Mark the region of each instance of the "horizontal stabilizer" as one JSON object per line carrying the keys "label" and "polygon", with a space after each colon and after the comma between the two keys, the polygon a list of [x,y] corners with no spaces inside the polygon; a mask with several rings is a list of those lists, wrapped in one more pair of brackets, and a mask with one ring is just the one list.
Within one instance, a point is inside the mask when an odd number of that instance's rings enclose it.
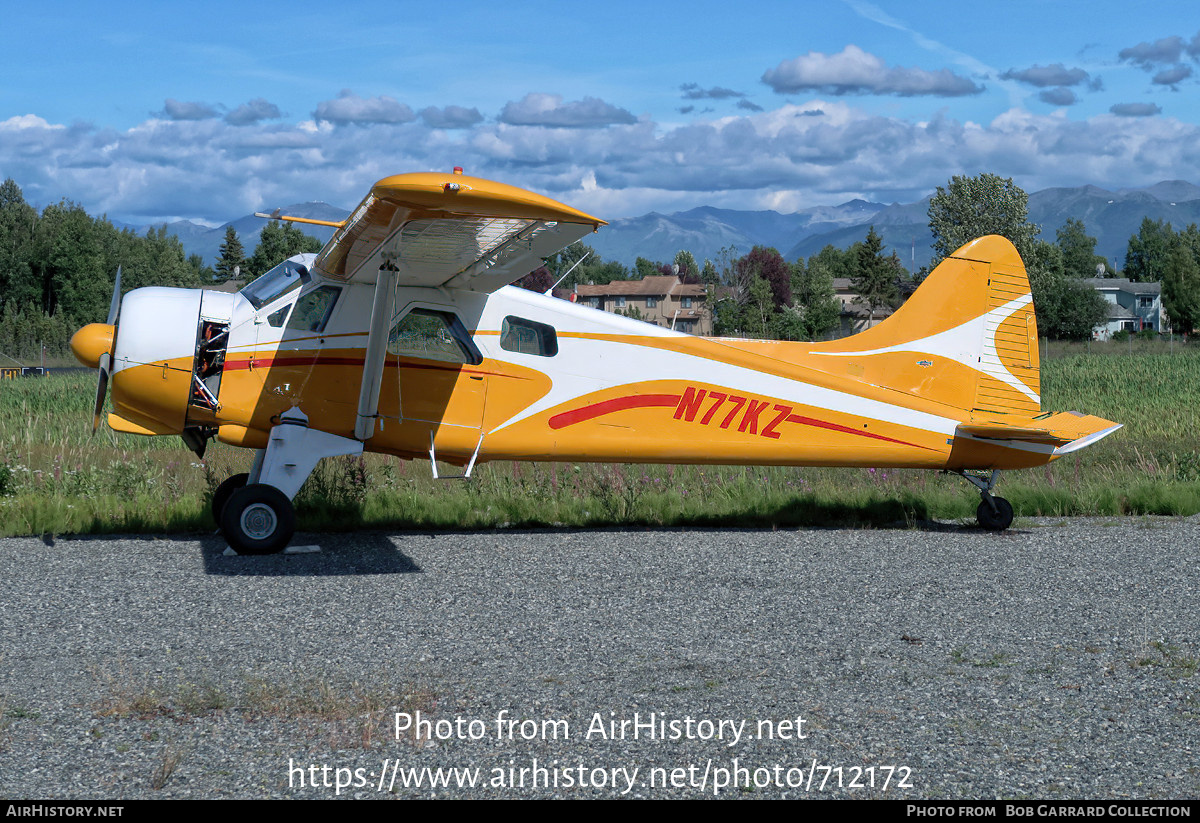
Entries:
{"label": "horizontal stabilizer", "polygon": [[1056,458],[1095,443],[1120,429],[1121,425],[1100,417],[1073,412],[1062,412],[1024,419],[1024,423],[1037,423],[1042,425],[1006,425],[1002,422],[990,421],[975,423],[965,423],[958,425],[955,432],[956,438],[979,441],[1007,447],[1053,454]]}
{"label": "horizontal stabilizer", "polygon": [[1040,428],[1012,427],[997,425],[982,425],[960,424],[955,431],[957,436],[968,436],[985,439],[1013,441],[1036,443],[1055,446],[1061,446],[1071,442],[1072,438],[1057,435],[1049,430]]}

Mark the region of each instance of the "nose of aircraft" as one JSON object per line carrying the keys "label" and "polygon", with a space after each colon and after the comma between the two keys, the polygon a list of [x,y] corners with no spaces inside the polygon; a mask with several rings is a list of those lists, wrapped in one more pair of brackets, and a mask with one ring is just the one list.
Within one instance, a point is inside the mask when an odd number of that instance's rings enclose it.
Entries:
{"label": "nose of aircraft", "polygon": [[[145,430],[160,434],[181,432],[186,424],[187,405],[193,382],[193,370],[202,292],[196,289],[149,287],[131,291],[121,300],[120,331],[113,354],[112,399],[115,414]],[[86,327],[77,334],[81,335],[91,327]]]}
{"label": "nose of aircraft", "polygon": [[111,353],[115,331],[115,325],[99,323],[92,323],[81,328],[73,335],[70,342],[71,350],[79,362],[90,368],[98,368],[101,355],[105,353]]}

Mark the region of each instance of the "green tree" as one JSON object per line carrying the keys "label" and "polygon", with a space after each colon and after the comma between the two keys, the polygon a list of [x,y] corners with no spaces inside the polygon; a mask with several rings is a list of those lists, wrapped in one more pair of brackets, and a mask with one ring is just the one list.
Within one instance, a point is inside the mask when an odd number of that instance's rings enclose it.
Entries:
{"label": "green tree", "polygon": [[718,285],[721,281],[720,275],[714,262],[710,259],[706,259],[700,275],[701,282],[707,285]]}
{"label": "green tree", "polygon": [[1066,224],[1056,232],[1057,244],[1062,254],[1064,272],[1067,276],[1089,278],[1097,276],[1097,266],[1103,264],[1106,271],[1110,269],[1106,259],[1095,254],[1096,238],[1088,235],[1084,222],[1069,217]]}
{"label": "green tree", "polygon": [[945,188],[939,186],[929,205],[929,225],[934,238],[932,267],[966,243],[984,235],[995,234],[1008,238],[1015,245],[1023,260],[1032,256],[1040,228],[1028,221],[1028,195],[1010,179],[984,173],[976,177],[954,176]]}
{"label": "green tree", "polygon": [[686,250],[680,250],[676,255],[674,259],[674,265],[678,267],[678,275],[683,283],[696,284],[701,282],[699,268],[692,253]]}
{"label": "green tree", "polygon": [[746,302],[743,307],[743,326],[750,336],[762,339],[772,338],[771,332],[775,321],[775,306],[774,297],[770,284],[764,277],[754,277],[750,283]]}
{"label": "green tree", "polygon": [[784,332],[789,326],[780,325],[780,339],[796,339],[815,340],[836,327],[840,321],[841,303],[837,298],[832,275],[825,265],[814,258],[807,267],[800,260],[792,265],[793,309],[799,316],[801,325],[797,336],[790,336]]}
{"label": "green tree", "polygon": [[1138,233],[1130,238],[1127,248],[1123,273],[1125,277],[1138,282],[1157,282],[1162,281],[1175,237],[1170,223],[1164,224],[1162,220],[1153,221],[1148,217],[1144,217]]}
{"label": "green tree", "polygon": [[1088,339],[1094,328],[1108,318],[1109,304],[1103,297],[1080,278],[1068,276],[1064,270],[1063,253],[1058,245],[1039,240],[1035,244],[1026,266],[1034,302],[1039,333],[1054,339]]}
{"label": "green tree", "polygon": [[658,276],[662,274],[661,269],[661,264],[640,256],[635,259],[634,273],[637,279],[643,279],[649,276]]}
{"label": "green tree", "polygon": [[879,309],[897,305],[899,298],[899,291],[897,283],[897,274],[898,260],[885,258],[882,253],[882,240],[872,225],[864,242],[858,246],[856,264],[852,280],[853,287],[858,296],[855,301],[867,307],[870,314],[870,324],[874,325],[874,315]]}
{"label": "green tree", "polygon": [[215,266],[215,271],[225,279],[232,279],[238,277],[241,273],[240,269],[245,263],[245,250],[234,227],[230,225],[226,227],[224,240],[219,250],[220,256]]}
{"label": "green tree", "polygon": [[318,239],[305,234],[293,225],[271,219],[263,229],[259,242],[252,256],[246,263],[247,277],[251,279],[259,277],[271,268],[290,257],[302,253],[312,253],[320,251],[322,244]]}
{"label": "green tree", "polygon": [[743,294],[747,293],[748,287],[757,279],[765,280],[769,285],[774,307],[778,308],[792,303],[791,286],[791,269],[776,248],[756,245],[749,253],[737,261],[736,266],[738,283],[742,286]]}
{"label": "green tree", "polygon": [[545,259],[545,263],[553,277],[553,282],[558,282],[558,287],[570,289],[579,284],[606,284],[616,280],[629,279],[629,269],[615,261],[604,262],[594,250],[579,240],[559,252]]}
{"label": "green tree", "polygon": [[842,250],[828,243],[818,254],[809,259],[808,264],[810,268],[816,264],[825,269],[833,279],[840,278],[849,279],[853,275],[856,263],[856,254],[848,250]]}
{"label": "green tree", "polygon": [[1163,306],[1172,324],[1172,328],[1184,334],[1190,334],[1200,323],[1200,230],[1193,224],[1176,236],[1168,255],[1162,278],[1162,296]]}

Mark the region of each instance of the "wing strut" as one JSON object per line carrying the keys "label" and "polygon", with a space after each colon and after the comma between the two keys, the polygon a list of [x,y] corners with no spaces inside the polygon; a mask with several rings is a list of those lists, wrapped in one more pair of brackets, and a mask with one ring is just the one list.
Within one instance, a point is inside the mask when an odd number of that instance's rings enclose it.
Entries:
{"label": "wing strut", "polygon": [[398,269],[389,256],[380,267],[375,286],[359,401],[354,437],[364,442],[374,435],[378,411],[381,380],[385,364],[388,329],[388,324],[391,318],[395,287],[398,274]]}

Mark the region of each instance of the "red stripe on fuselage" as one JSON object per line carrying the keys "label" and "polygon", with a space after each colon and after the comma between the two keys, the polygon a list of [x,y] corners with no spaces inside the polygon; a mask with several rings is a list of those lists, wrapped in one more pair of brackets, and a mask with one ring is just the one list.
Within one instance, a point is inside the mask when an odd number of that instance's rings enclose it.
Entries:
{"label": "red stripe on fuselage", "polygon": [[615,412],[635,408],[660,407],[674,407],[678,405],[681,395],[658,395],[634,395],[604,401],[559,414],[550,418],[549,424],[552,429],[559,429]]}

